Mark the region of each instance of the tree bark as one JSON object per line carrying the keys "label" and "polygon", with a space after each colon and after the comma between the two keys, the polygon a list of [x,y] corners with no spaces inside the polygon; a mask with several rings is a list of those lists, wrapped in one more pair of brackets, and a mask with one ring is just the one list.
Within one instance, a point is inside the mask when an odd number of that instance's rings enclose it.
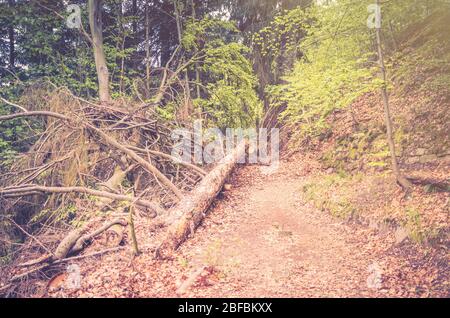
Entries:
{"label": "tree bark", "polygon": [[[201,98],[200,85],[201,84],[200,77],[199,63],[196,60],[195,64],[195,68],[196,86],[196,98]],[[196,13],[195,4],[194,0],[191,0],[192,18],[195,22],[196,18]],[[196,48],[195,53],[197,53],[197,49]]]}
{"label": "tree bark", "polygon": [[88,0],[89,19],[93,48],[94,57],[95,61],[98,80],[99,90],[99,97],[101,102],[109,102],[111,99],[109,89],[109,73],[103,47],[102,12],[102,0]]}
{"label": "tree bark", "polygon": [[[390,112],[389,99],[387,91],[387,79],[382,46],[381,33],[381,20],[380,22],[380,27],[376,29],[377,46],[379,63],[381,75],[383,82],[381,90],[384,107],[385,122],[387,130],[387,139],[390,151],[391,158],[392,164],[392,168],[395,175],[399,184],[406,189],[412,188],[412,183],[405,178],[402,174],[399,168],[397,160],[396,153],[395,145],[393,137],[394,132]],[[377,5],[381,6],[380,0],[377,0]]]}
{"label": "tree bark", "polygon": [[[15,48],[15,38],[14,25],[11,23],[8,27],[9,47],[9,67],[12,71],[13,70],[15,65],[15,55],[16,57]],[[15,4],[15,0],[8,0],[8,3],[10,7],[11,11],[12,11]]]}
{"label": "tree bark", "polygon": [[[184,93],[184,103],[183,108],[181,112],[181,119],[184,120],[188,120],[189,117],[192,111],[191,110],[191,99],[190,92],[189,77],[187,67],[184,71],[185,82]],[[180,13],[177,0],[174,0],[174,10],[177,28],[178,40],[180,47],[182,46],[182,38],[183,34],[181,22]],[[182,62],[184,62],[184,59],[182,59]]]}
{"label": "tree bark", "polygon": [[202,221],[206,215],[206,212],[210,205],[222,188],[223,185],[240,158],[245,155],[245,151],[246,141],[244,140],[234,149],[232,153],[226,156],[200,183],[192,192],[171,211],[168,222],[170,225],[165,238],[156,251],[156,258],[167,258],[171,256],[173,252],[180,246]]}
{"label": "tree bark", "polygon": [[146,65],[146,89],[147,93],[146,97],[149,98],[150,96],[150,90],[151,86],[150,79],[151,69],[151,65],[150,38],[150,20],[149,13],[148,4],[146,4],[145,9],[145,37]]}
{"label": "tree bark", "polygon": [[133,217],[134,211],[134,207],[132,204],[129,208],[129,218],[128,222],[130,230],[130,235],[132,239],[132,243],[133,251],[134,256],[138,256],[140,254],[140,250],[139,249],[138,244],[135,227]]}
{"label": "tree bark", "polygon": [[182,192],[162,173],[155,167],[150,163],[128,148],[120,143],[116,140],[105,133],[101,130],[89,124],[88,127],[93,130],[105,141],[110,145],[123,152],[149,172],[152,173],[165,185],[181,200],[184,196]]}

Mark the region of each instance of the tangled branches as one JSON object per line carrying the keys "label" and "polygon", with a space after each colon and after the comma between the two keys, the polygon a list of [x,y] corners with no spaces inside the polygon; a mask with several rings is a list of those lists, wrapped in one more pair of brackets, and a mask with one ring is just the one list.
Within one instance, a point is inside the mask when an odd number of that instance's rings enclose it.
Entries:
{"label": "tangled branches", "polygon": [[[37,95],[35,99],[25,98],[22,105],[11,104],[18,112],[0,116],[0,122],[19,121],[37,123],[36,142],[10,166],[8,172],[0,175],[0,203],[3,216],[13,215],[16,220],[23,214],[22,224],[27,222],[25,218],[36,217],[45,222],[85,221],[100,213],[104,216],[120,212],[132,205],[139,212],[151,217],[164,214],[166,209],[173,206],[202,179],[206,172],[201,168],[191,164],[176,162],[170,154],[172,148],[171,129],[175,127],[175,123],[161,120],[150,105],[141,104],[137,105],[113,103],[107,104],[97,104],[77,97],[65,88],[56,88]],[[63,211],[69,206],[75,206],[76,215],[65,215]]]}

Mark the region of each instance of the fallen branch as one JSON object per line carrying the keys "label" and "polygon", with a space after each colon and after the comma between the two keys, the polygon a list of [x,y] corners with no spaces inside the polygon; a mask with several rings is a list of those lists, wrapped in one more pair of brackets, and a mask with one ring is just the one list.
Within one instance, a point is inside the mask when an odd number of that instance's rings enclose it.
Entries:
{"label": "fallen branch", "polygon": [[171,256],[172,252],[178,248],[181,243],[185,241],[189,234],[193,234],[194,230],[201,222],[204,218],[207,210],[213,200],[220,191],[226,179],[233,169],[240,158],[245,155],[245,148],[246,142],[242,141],[234,150],[234,151],[223,159],[200,183],[191,193],[188,197],[178,204],[171,212],[171,217],[172,223],[169,227],[166,237],[157,249],[156,254],[156,258],[167,258]]}
{"label": "fallen branch", "polygon": [[[35,185],[23,185],[19,186],[7,187],[0,190],[0,197],[9,198],[19,197],[33,194],[46,193],[70,193],[72,192],[88,194],[95,196],[108,198],[110,199],[122,201],[132,202],[136,199],[130,196],[92,189],[84,187],[50,187]],[[136,201],[136,205],[148,208],[159,214],[164,212],[164,209],[156,203],[141,199]]]}
{"label": "fallen branch", "polygon": [[[87,122],[83,123],[82,124],[91,130],[95,131],[105,142],[114,147],[118,149],[127,155],[132,159],[141,165],[147,170],[154,175],[165,185],[180,199],[184,197],[183,193],[162,173],[155,167],[150,163],[128,148],[120,143],[115,139],[104,132],[102,130]],[[70,118],[62,114],[54,112],[46,111],[27,111],[3,116],[0,116],[0,121],[3,121],[22,117],[39,116],[48,116],[70,121]],[[22,109],[26,110],[25,108]]]}
{"label": "fallen branch", "polygon": [[27,108],[26,110],[25,108],[21,106],[11,102],[1,97],[0,96],[0,100],[9,105],[20,109],[25,112],[27,112]]}
{"label": "fallen branch", "polygon": [[68,120],[70,119],[66,116],[62,114],[54,112],[48,111],[28,111],[24,112],[16,113],[13,114],[0,116],[0,121],[4,121],[18,118],[23,117],[44,116],[48,117],[52,117],[64,120]]}
{"label": "fallen branch", "polygon": [[132,146],[130,146],[126,147],[134,151],[143,153],[147,153],[147,152],[153,155],[168,159],[179,164],[191,169],[197,172],[202,176],[206,176],[207,172],[201,168],[193,164],[187,162],[181,161],[174,157],[168,154],[161,152],[153,150],[148,149],[144,149]]}
{"label": "fallen branch", "polygon": [[51,264],[55,264],[59,261],[67,257],[67,255],[77,253],[84,249],[87,243],[89,243],[91,240],[111,227],[117,224],[124,226],[128,225],[127,221],[122,218],[118,218],[106,223],[101,227],[93,232],[88,234],[85,234],[89,229],[94,221],[88,222],[87,224],[80,228],[72,230],[59,244],[54,252],[50,254],[45,255],[35,260],[30,261],[25,263],[19,264],[18,267],[27,267],[45,263]]}
{"label": "fallen branch", "polygon": [[93,257],[99,256],[104,254],[122,250],[126,247],[122,246],[119,246],[117,247],[111,248],[96,252],[94,252],[89,254],[70,257],[58,260],[48,264],[44,264],[36,268],[32,269],[28,271],[14,276],[9,280],[10,284],[0,289],[0,293],[4,289],[11,287],[13,283],[39,271],[49,268],[51,266],[67,262],[72,261]]}
{"label": "fallen branch", "polygon": [[76,253],[84,249],[85,245],[91,241],[94,238],[110,228],[115,225],[127,226],[128,222],[121,218],[119,218],[105,224],[101,227],[95,231],[89,234],[84,235],[78,238],[78,239],[70,251],[70,253]]}
{"label": "fallen branch", "polygon": [[165,185],[181,200],[184,196],[182,192],[162,173],[155,167],[150,163],[141,157],[135,152],[131,150],[114,139],[98,128],[88,124],[88,127],[93,130],[103,139],[110,145],[118,149],[127,155],[136,162],[140,164],[144,168],[151,173],[155,174],[156,177]]}

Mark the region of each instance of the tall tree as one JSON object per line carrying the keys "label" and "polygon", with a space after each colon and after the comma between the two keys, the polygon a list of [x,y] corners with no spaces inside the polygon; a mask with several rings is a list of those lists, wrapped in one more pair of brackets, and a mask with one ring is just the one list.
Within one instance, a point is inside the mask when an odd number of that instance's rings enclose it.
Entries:
{"label": "tall tree", "polygon": [[97,73],[99,90],[99,97],[101,102],[109,102],[111,98],[109,90],[109,74],[107,65],[103,45],[103,34],[102,11],[102,0],[89,0],[88,5],[89,17],[89,21],[91,33],[93,50]]}
{"label": "tall tree", "polygon": [[[192,105],[190,93],[189,77],[187,67],[184,71],[184,79],[185,77],[184,86],[184,103],[183,108],[181,111],[181,119],[187,120],[192,111]],[[174,10],[177,28],[178,40],[180,46],[182,46],[183,30],[181,19],[181,12],[182,12],[180,3],[176,0],[172,3],[174,4]]]}
{"label": "tall tree", "polygon": [[[11,70],[14,69],[15,61],[15,37],[14,24],[10,24],[8,27],[9,47],[9,67]],[[12,11],[15,4],[15,0],[8,0],[8,3]]]}

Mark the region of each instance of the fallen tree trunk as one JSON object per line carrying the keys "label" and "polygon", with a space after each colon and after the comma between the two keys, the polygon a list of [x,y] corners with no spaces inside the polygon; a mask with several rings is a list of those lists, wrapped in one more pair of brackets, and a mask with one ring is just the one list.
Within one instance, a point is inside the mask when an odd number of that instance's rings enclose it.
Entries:
{"label": "fallen tree trunk", "polygon": [[180,246],[202,221],[206,215],[207,210],[214,199],[220,191],[227,178],[240,158],[245,155],[245,150],[246,142],[242,141],[233,151],[232,153],[223,158],[216,168],[215,168],[207,175],[204,178],[196,188],[171,211],[170,215],[169,228],[165,239],[156,250],[156,257],[162,259],[170,257],[173,252]]}

